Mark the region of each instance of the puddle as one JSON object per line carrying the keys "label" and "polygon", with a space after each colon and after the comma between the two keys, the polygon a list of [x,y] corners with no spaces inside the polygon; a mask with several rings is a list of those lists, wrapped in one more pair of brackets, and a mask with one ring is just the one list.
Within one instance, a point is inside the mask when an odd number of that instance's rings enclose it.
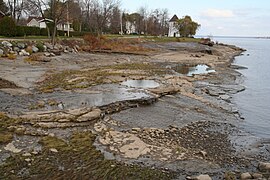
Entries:
{"label": "puddle", "polygon": [[[90,88],[89,94],[87,90],[88,89],[84,89],[85,92],[77,92],[73,91],[67,92],[56,92],[42,95],[42,99],[54,99],[58,102],[62,102],[64,107],[64,109],[76,108],[81,107],[86,107],[101,106],[120,101],[131,100],[146,98],[150,97],[150,95],[146,93],[141,91],[137,91],[129,88],[114,84],[107,84],[105,85],[100,85]],[[55,107],[58,108],[60,107]]]}
{"label": "puddle", "polygon": [[121,83],[121,85],[122,85],[135,88],[155,88],[160,86],[159,83],[158,83],[153,80],[128,80]]}
{"label": "puddle", "polygon": [[190,76],[202,74],[206,74],[214,72],[216,72],[216,71],[212,69],[208,66],[203,64],[196,65],[180,64],[181,65],[177,65],[171,68],[174,70],[174,71],[183,75]]}

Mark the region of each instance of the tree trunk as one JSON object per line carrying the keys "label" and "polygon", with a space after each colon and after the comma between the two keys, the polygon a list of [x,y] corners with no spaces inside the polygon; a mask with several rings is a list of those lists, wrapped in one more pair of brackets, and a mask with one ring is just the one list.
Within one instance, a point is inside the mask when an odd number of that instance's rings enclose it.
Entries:
{"label": "tree trunk", "polygon": [[56,37],[57,29],[57,25],[58,24],[54,23],[53,32],[51,39],[51,41],[53,45],[53,47],[56,43]]}

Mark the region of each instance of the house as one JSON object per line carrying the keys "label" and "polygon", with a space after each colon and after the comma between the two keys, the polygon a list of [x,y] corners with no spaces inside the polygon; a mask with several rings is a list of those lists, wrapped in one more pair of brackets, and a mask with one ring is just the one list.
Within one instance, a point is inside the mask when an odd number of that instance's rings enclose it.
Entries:
{"label": "house", "polygon": [[[45,19],[41,17],[38,17],[30,16],[27,21],[27,26],[34,27],[45,28],[47,27],[46,22],[53,22],[53,20],[45,18]],[[66,31],[70,30],[68,31],[74,31],[74,29],[70,27],[72,23],[68,23],[64,21],[63,22],[58,24],[57,27],[58,30]]]}
{"label": "house", "polygon": [[169,28],[168,37],[180,37],[180,35],[179,31],[175,26],[177,22],[178,19],[180,19],[176,16],[178,15],[175,15],[170,19],[169,24]]}
{"label": "house", "polygon": [[135,22],[126,21],[126,34],[138,34],[138,32],[136,30]]}
{"label": "house", "polygon": [[5,13],[0,10],[0,21],[4,16],[5,18]]}
{"label": "house", "polygon": [[52,20],[48,19],[45,19],[41,17],[38,17],[30,16],[27,21],[27,26],[32,27],[46,28],[46,21],[50,22],[51,21],[52,23]]}

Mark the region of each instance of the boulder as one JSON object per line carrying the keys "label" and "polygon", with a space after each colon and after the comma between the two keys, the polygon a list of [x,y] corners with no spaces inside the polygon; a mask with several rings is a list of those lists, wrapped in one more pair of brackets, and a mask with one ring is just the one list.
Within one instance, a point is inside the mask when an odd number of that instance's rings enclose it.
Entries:
{"label": "boulder", "polygon": [[196,180],[212,180],[212,179],[209,175],[205,175],[204,174],[200,175],[194,178]]}
{"label": "boulder", "polygon": [[46,49],[52,50],[53,49],[53,45],[49,43],[45,43],[44,45],[46,46]]}
{"label": "boulder", "polygon": [[23,49],[27,46],[23,43],[18,43],[17,46],[18,48]]}
{"label": "boulder", "polygon": [[99,109],[93,109],[93,110],[79,117],[78,117],[76,121],[79,122],[83,122],[92,121],[100,118],[101,116],[101,110]]}
{"label": "boulder", "polygon": [[24,56],[29,56],[31,54],[29,52],[25,52],[27,51],[23,49],[19,52],[19,55]]}
{"label": "boulder", "polygon": [[35,54],[36,53],[40,50],[35,46],[32,46],[32,50]]}
{"label": "boulder", "polygon": [[20,52],[20,48],[16,47],[15,47],[12,49],[16,52]]}
{"label": "boulder", "polygon": [[242,173],[241,176],[241,180],[253,179],[252,178],[252,177],[250,173],[248,172],[244,173]]}
{"label": "boulder", "polygon": [[259,170],[264,172],[265,171],[270,171],[270,163],[268,163],[260,162],[258,166]]}
{"label": "boulder", "polygon": [[3,46],[8,47],[12,47],[13,46],[10,42],[6,41],[3,41],[2,44]]}
{"label": "boulder", "polygon": [[0,55],[1,57],[4,53],[4,52],[1,48],[0,50]]}
{"label": "boulder", "polygon": [[253,173],[252,176],[254,179],[258,179],[263,178],[263,175],[259,173]]}

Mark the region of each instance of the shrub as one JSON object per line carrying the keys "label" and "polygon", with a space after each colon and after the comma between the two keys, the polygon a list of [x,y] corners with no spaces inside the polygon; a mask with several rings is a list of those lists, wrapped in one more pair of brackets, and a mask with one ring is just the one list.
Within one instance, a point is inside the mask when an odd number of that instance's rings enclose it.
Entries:
{"label": "shrub", "polygon": [[39,50],[39,52],[44,52],[44,47],[43,43],[39,42],[36,44],[36,46]]}
{"label": "shrub", "polygon": [[5,17],[1,19],[0,22],[0,35],[3,36],[11,37],[16,35],[16,25],[14,21],[11,17]]}

